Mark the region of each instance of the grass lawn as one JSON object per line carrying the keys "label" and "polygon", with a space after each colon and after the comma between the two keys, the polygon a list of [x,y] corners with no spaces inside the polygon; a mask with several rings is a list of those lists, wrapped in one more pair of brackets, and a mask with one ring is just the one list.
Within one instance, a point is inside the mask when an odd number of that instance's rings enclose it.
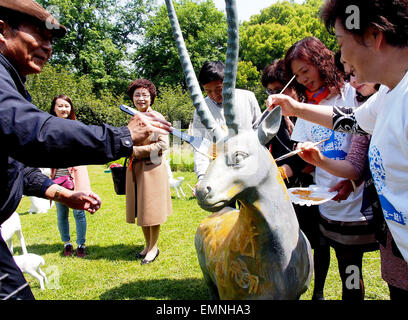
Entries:
{"label": "grass lawn", "polygon": [[[137,299],[160,300],[205,300],[209,298],[195,252],[194,238],[197,227],[208,213],[199,208],[187,184],[194,186],[196,180],[194,173],[184,172],[174,173],[175,177],[184,176],[185,180],[182,186],[188,199],[178,199],[175,190],[172,190],[173,206],[173,213],[162,227],[159,240],[160,255],[154,263],[143,266],[134,257],[136,253],[143,249],[144,241],[141,228],[125,223],[125,196],[117,196],[114,192],[111,175],[104,172],[105,166],[89,166],[88,169],[93,189],[102,199],[102,208],[94,215],[87,213],[87,258],[62,257],[62,245],[57,226],[55,206],[45,214],[29,214],[30,202],[28,198],[23,199],[17,211],[20,215],[25,239],[29,252],[43,256],[47,264],[42,268],[49,278],[49,288],[43,291],[40,290],[38,281],[29,275],[26,276],[37,300],[129,300]],[[363,275],[365,282],[367,300],[389,300],[387,284],[381,279],[379,251],[364,255]],[[331,264],[325,287],[326,300],[341,300],[341,283],[338,275],[336,259],[333,250]],[[71,241],[76,249],[75,222],[71,211],[70,215]],[[313,285],[313,280],[310,288],[300,299],[311,300]],[[22,254],[18,241],[15,237],[16,253]]]}

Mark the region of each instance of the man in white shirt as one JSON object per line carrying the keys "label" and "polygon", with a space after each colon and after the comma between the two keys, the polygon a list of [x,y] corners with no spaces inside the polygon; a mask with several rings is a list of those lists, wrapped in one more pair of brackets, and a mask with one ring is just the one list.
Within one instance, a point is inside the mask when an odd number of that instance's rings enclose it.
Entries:
{"label": "man in white shirt", "polygon": [[[223,94],[222,96],[225,65],[219,61],[212,61],[210,62],[205,62],[199,74],[199,81],[207,95],[205,99],[207,105],[214,119],[220,127],[227,131],[226,121],[225,121],[223,105]],[[246,90],[236,89],[235,94],[237,115],[241,129],[251,129],[256,120],[260,117],[261,111],[254,93]],[[194,168],[198,181],[203,178],[210,163],[210,159],[203,155],[195,151],[194,154]],[[206,130],[195,110],[192,129],[194,136],[200,136],[205,137],[212,142],[211,133]]]}

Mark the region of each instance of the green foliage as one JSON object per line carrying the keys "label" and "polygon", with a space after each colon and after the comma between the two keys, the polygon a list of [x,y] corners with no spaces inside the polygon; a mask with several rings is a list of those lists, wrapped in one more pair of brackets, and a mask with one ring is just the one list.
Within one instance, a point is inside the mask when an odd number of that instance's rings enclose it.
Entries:
{"label": "green foliage", "polygon": [[245,61],[251,61],[256,66],[258,70],[262,70],[267,65],[274,59],[282,57],[293,43],[293,39],[290,35],[290,30],[287,26],[283,26],[275,23],[270,24],[252,25],[247,27],[241,31],[241,58]]}
{"label": "green foliage", "polygon": [[261,74],[253,64],[252,62],[240,61],[238,64],[237,80],[236,85],[237,88],[253,91],[260,105],[261,109],[263,109],[263,101],[265,101],[267,97],[265,90],[260,84]]}
{"label": "green foliage", "polygon": [[159,88],[159,94],[153,107],[153,109],[159,112],[170,122],[176,127],[186,129],[190,123],[193,119],[194,109],[189,93],[182,89],[181,85],[170,86],[165,84],[164,86]]}
{"label": "green foliage", "polygon": [[57,65],[62,65],[81,76],[88,75],[93,83],[93,88],[95,93],[108,88],[116,94],[122,94],[132,77],[131,74],[132,70],[128,67],[129,61],[129,55],[133,46],[137,44],[137,39],[142,35],[143,23],[155,2],[142,0],[126,0],[122,1],[110,0],[38,0],[39,3],[50,10],[69,31],[64,38],[57,40],[53,47],[54,53],[50,64]]}
{"label": "green foliage", "polygon": [[[119,106],[122,104],[130,105],[131,103],[125,94],[117,96],[108,90],[101,90],[98,96],[93,93],[93,82],[86,76],[79,77],[60,67],[55,67],[47,65],[41,74],[29,76],[27,82],[27,88],[33,99],[33,104],[44,111],[49,112],[53,98],[58,95],[63,94],[67,95],[73,102],[78,120],[82,121],[86,124],[100,124],[105,123],[116,126],[126,126],[131,117],[119,110]],[[174,87],[166,86],[159,88],[159,94],[153,107],[157,111],[161,113],[172,123],[177,127],[187,129],[193,117],[194,110],[189,93],[183,90],[179,84]]]}
{"label": "green foliage", "polygon": [[[192,63],[197,74],[206,60],[225,60],[225,56],[227,40],[227,29],[226,18],[224,14],[216,9],[215,5],[211,0],[207,0],[200,2],[189,0],[182,0],[174,3],[180,25]],[[134,60],[137,70],[142,77],[149,79],[154,82],[157,86],[161,87],[165,85],[174,86],[182,84],[185,89],[185,80],[178,53],[173,36],[167,13],[166,5],[163,5],[157,10],[146,24],[144,42],[139,47],[134,56]]]}
{"label": "green foliage", "polygon": [[49,65],[44,68],[42,73],[30,76],[27,81],[27,88],[33,99],[33,104],[44,111],[49,112],[53,98],[58,95],[64,94],[71,98],[74,105],[76,114],[78,119],[86,124],[100,124],[105,123],[117,126],[123,126],[128,124],[129,117],[119,110],[119,106],[124,103],[124,96],[115,96],[110,90],[101,90],[98,98],[93,92],[93,84],[89,77],[83,76],[79,77],[60,67],[53,67]]}
{"label": "green foliage", "polygon": [[[118,111],[118,105],[131,103],[124,95],[127,85],[135,78],[143,77],[152,80],[159,89],[159,94],[154,108],[173,123],[179,120],[181,128],[187,128],[192,119],[194,110],[188,93],[186,93],[185,79],[173,37],[165,5],[157,7],[155,1],[135,0],[125,0],[118,3],[113,0],[102,1],[78,0],[39,0],[40,3],[51,10],[69,30],[67,36],[55,42],[51,66],[46,67],[42,74],[29,77],[28,88],[33,97],[33,102],[43,110],[49,111],[51,101],[55,95],[63,93],[71,97],[74,103],[79,119],[88,124],[97,124],[106,123],[119,126],[126,125],[130,117]],[[266,96],[260,82],[262,69],[274,59],[282,58],[289,47],[295,42],[307,36],[315,36],[322,40],[331,50],[336,50],[336,40],[328,34],[318,16],[323,0],[306,0],[304,4],[298,4],[291,1],[278,2],[265,9],[240,26],[240,59],[237,78],[237,87],[254,91],[262,109]],[[227,27],[225,14],[217,9],[211,0],[179,0],[174,3],[182,31],[196,74],[206,60],[219,60],[224,61],[227,41]],[[131,66],[129,60],[135,63]]]}
{"label": "green foliage", "polygon": [[245,89],[249,90],[253,90],[259,85],[260,75],[260,74],[257,69],[253,64],[252,62],[242,61],[241,60],[238,64],[237,80],[236,85],[237,88]]}
{"label": "green foliage", "polygon": [[327,32],[319,17],[319,10],[324,0],[308,0],[303,4],[299,4],[287,1],[279,2],[274,4],[267,8],[263,9],[259,15],[255,15],[251,17],[250,21],[243,23],[240,30],[241,40],[240,56],[242,60],[250,61],[256,66],[258,70],[261,70],[275,59],[283,58],[287,50],[297,41],[309,36],[314,36],[318,38],[327,45],[329,49],[336,50],[336,42],[333,36],[330,36]]}

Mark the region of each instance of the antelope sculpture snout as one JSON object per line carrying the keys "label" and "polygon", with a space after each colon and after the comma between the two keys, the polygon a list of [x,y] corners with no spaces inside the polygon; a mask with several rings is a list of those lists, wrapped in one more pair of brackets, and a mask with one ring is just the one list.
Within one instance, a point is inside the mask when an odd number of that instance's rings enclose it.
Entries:
{"label": "antelope sculpture snout", "polygon": [[[269,114],[256,131],[243,131],[239,128],[234,106],[234,97],[235,83],[238,60],[238,31],[239,27],[235,0],[226,0],[226,8],[229,34],[225,77],[223,88],[223,108],[227,126],[231,132],[227,137],[215,122],[205,104],[184,43],[173,5],[171,0],[165,0],[187,82],[197,113],[206,129],[213,133],[216,144],[216,158],[210,165],[196,192],[199,205],[204,209],[213,213],[199,225],[195,238],[195,244],[199,263],[211,297],[217,299],[298,299],[302,293],[306,291],[311,281],[313,266],[311,246],[299,227],[297,219],[283,180],[273,158],[264,145],[275,136],[280,126],[281,110],[277,108]],[[239,211],[229,207],[237,200],[242,204]]]}

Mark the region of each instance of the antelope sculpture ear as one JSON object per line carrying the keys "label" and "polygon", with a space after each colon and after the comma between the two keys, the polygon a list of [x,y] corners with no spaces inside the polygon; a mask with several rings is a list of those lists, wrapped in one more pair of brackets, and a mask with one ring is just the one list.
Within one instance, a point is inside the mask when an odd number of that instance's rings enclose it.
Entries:
{"label": "antelope sculpture ear", "polygon": [[282,116],[281,107],[279,106],[275,108],[274,108],[264,120],[258,128],[258,138],[260,142],[262,145],[266,145],[277,133],[280,127]]}

